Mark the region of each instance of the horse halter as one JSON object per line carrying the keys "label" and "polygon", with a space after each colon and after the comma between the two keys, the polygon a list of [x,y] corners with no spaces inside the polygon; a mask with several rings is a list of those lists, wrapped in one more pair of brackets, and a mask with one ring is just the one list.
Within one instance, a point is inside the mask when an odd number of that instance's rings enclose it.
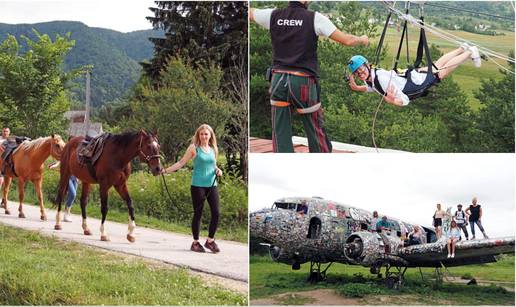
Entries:
{"label": "horse halter", "polygon": [[[149,160],[155,159],[157,158],[158,160],[161,156],[159,154],[155,155],[146,155],[142,150],[142,146],[143,136],[144,135],[140,136],[139,148],[138,149],[140,156],[142,156],[148,164],[151,161]],[[153,138],[154,140],[154,137]]]}

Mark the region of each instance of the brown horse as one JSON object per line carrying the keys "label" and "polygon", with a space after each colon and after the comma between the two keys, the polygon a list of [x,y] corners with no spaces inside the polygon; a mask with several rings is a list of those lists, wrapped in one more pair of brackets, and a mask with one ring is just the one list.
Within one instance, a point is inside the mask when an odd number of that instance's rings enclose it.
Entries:
{"label": "brown horse", "polygon": [[127,239],[131,242],[136,241],[133,233],[135,226],[134,210],[126,183],[131,172],[131,160],[138,157],[147,163],[153,175],[159,175],[162,170],[159,152],[159,146],[156,135],[141,130],[136,133],[132,132],[109,136],[105,141],[102,153],[93,167],[94,177],[90,172],[87,166],[79,163],[77,153],[77,149],[85,137],[76,137],[71,139],[64,148],[61,158],[60,179],[58,193],[56,201],[58,206],[55,229],[60,230],[61,203],[67,190],[69,177],[73,175],[82,182],[82,191],[80,200],[82,219],[82,227],[85,235],[92,235],[87,225],[86,207],[91,184],[100,184],[100,190],[102,221],[100,229],[102,241],[109,241],[104,225],[108,209],[108,192],[111,187],[115,188],[118,193],[127,205],[129,216],[129,221]]}
{"label": "brown horse", "polygon": [[[31,181],[35,187],[40,208],[41,216],[41,220],[47,220],[43,202],[42,189],[44,163],[50,155],[59,161],[65,144],[60,135],[53,135],[49,137],[44,137],[31,141],[26,141],[20,144],[18,148],[12,153],[12,161],[14,165],[14,174],[10,165],[6,165],[5,170],[5,180],[3,190],[2,207],[5,208],[5,214],[9,214],[7,198],[12,179],[18,177],[19,209],[19,218],[25,218],[22,206],[24,198],[24,188],[27,181]],[[0,161],[1,168],[3,161]]]}

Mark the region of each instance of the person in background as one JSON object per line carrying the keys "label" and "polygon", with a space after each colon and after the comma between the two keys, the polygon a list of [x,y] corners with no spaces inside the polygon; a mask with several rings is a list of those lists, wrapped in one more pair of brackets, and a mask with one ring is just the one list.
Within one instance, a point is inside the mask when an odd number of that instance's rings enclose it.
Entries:
{"label": "person in background", "polygon": [[469,240],[469,235],[467,230],[468,220],[467,222],[468,215],[462,210],[462,206],[463,205],[459,204],[457,206],[457,210],[454,215],[453,219],[456,221],[457,225],[458,228],[461,229],[465,236],[466,240]]}
{"label": "person in background", "polygon": [[450,227],[450,228],[446,235],[447,235],[447,248],[448,254],[447,258],[454,258],[455,256],[455,247],[456,243],[460,240],[460,230],[457,226],[457,223],[454,221],[452,221]]}
{"label": "person in background", "polygon": [[[3,143],[7,140],[10,135],[10,128],[6,127],[5,126],[2,130],[2,134],[0,136],[0,157],[4,151],[4,147]],[[3,174],[0,173],[0,188],[1,188],[4,182],[4,178]]]}
{"label": "person in background", "polygon": [[[77,194],[78,180],[75,176],[71,175],[69,179],[68,184],[67,196],[65,204],[65,211],[63,219],[64,222],[72,222],[71,215],[71,208],[76,198]],[[50,169],[55,169],[60,166],[60,161],[57,161],[52,163],[47,167]]]}
{"label": "person in background", "polygon": [[469,214],[469,218],[470,226],[472,234],[472,240],[475,239],[475,229],[474,225],[477,224],[477,225],[481,231],[485,239],[489,238],[486,234],[484,229],[481,223],[481,219],[483,214],[483,212],[480,204],[477,204],[477,197],[472,198],[472,204],[466,209],[466,213]]}
{"label": "person in background", "polygon": [[442,223],[444,216],[445,218],[446,213],[445,211],[441,209],[441,204],[438,203],[437,205],[437,209],[434,214],[433,217],[433,225],[435,228],[437,239],[440,239],[442,236]]}

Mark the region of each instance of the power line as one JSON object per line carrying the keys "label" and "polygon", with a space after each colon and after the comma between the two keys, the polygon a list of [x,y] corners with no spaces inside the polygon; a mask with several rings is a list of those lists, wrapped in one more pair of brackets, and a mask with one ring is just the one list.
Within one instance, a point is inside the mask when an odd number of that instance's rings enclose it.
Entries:
{"label": "power line", "polygon": [[514,22],[514,17],[511,17],[496,15],[469,10],[452,6],[446,6],[439,4],[430,3],[430,1],[428,1],[424,3],[424,5],[431,6],[448,9],[466,12],[479,15],[483,15],[501,19],[509,20],[513,22]]}

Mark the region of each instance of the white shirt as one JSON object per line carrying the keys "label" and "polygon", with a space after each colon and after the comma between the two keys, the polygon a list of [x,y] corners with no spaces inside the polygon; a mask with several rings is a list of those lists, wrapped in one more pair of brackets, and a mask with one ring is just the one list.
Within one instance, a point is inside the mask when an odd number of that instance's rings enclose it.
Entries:
{"label": "white shirt", "polygon": [[[337,29],[335,25],[329,20],[329,18],[315,11],[314,23],[315,33],[318,36],[329,37]],[[271,9],[254,9],[253,13],[255,22],[268,30],[270,30],[271,15],[275,8]]]}
{"label": "white shirt", "polygon": [[[407,79],[398,75],[393,69],[389,71],[381,69],[377,69],[376,71],[378,78],[378,80],[384,92],[386,93],[390,83],[391,87],[393,87],[395,91],[395,97],[402,100],[403,106],[409,105],[410,99],[402,91],[405,86],[407,82]],[[427,74],[414,71],[412,71],[410,75],[413,83],[417,85],[421,85],[425,81]],[[366,83],[367,88],[367,92],[374,92],[375,90]],[[373,81],[375,77],[375,73],[374,69],[371,69],[371,78]]]}

